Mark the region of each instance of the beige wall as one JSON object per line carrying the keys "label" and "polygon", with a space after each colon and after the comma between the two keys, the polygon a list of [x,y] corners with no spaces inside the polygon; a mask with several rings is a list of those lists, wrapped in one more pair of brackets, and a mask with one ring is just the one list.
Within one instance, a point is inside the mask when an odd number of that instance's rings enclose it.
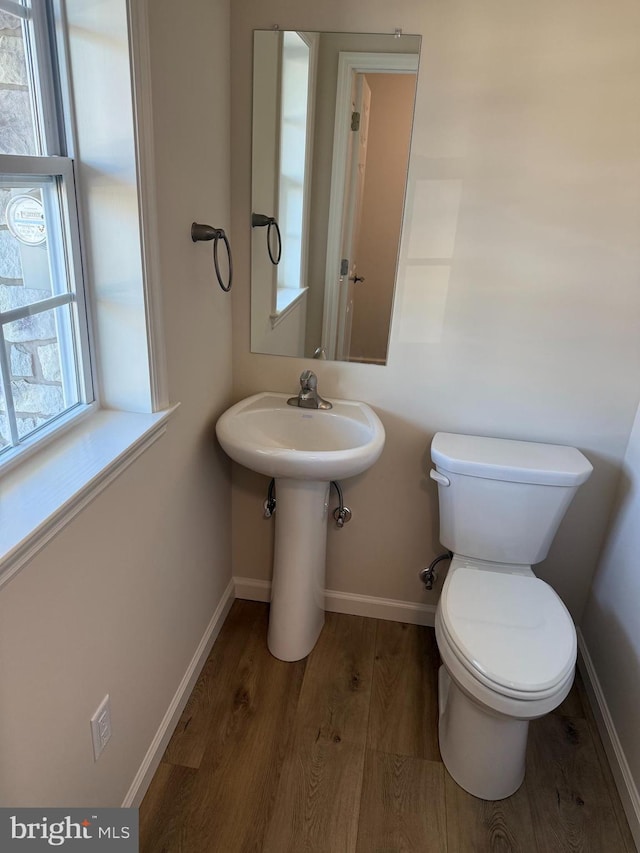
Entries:
{"label": "beige wall", "polygon": [[[187,0],[179,9],[167,0],[155,0],[150,5],[157,168],[159,234],[171,399],[182,404],[165,435],[106,489],[0,592],[0,682],[3,688],[0,734],[0,801],[4,805],[120,805],[206,629],[230,577],[230,488],[228,463],[213,441],[213,423],[231,397],[231,302],[214,283],[209,246],[193,246],[188,232],[193,219],[229,227],[229,70],[228,1]],[[88,719],[107,692],[111,695],[113,737],[97,764],[93,759]]]}
{"label": "beige wall", "polygon": [[[329,530],[328,587],[343,591],[434,604],[440,591],[423,592],[415,575],[439,551],[435,486],[427,480],[429,442],[436,429],[574,444],[584,450],[596,469],[573,503],[540,574],[551,581],[577,617],[582,614],[621,460],[638,403],[637,377],[640,367],[639,313],[640,135],[635,102],[640,60],[636,36],[640,26],[640,8],[628,0],[527,4],[479,3],[463,0],[447,4],[373,1],[335,0],[302,6],[279,0],[237,0],[232,7],[232,210],[238,281],[249,280],[250,49],[253,27],[394,31],[423,34],[411,168],[388,365],[384,367],[314,362],[249,354],[249,286],[239,286],[234,297],[234,397],[265,389],[295,391],[300,370],[313,366],[323,395],[367,400],[377,409],[388,431],[382,459],[367,473],[342,484],[355,518],[342,530]],[[233,491],[234,574],[269,579],[273,524],[260,518],[267,480],[236,468]]]}
{"label": "beige wall", "polygon": [[369,124],[362,221],[356,254],[358,262],[358,274],[365,276],[365,281],[355,286],[350,355],[354,360],[385,362],[386,358],[401,230],[408,159],[414,108],[416,78],[415,74],[389,74],[373,73],[365,75],[371,91],[371,111]]}
{"label": "beige wall", "polygon": [[640,407],[625,457],[608,534],[585,611],[582,628],[585,640],[622,748],[633,778],[640,781],[640,740],[638,736],[638,709],[640,705],[640,628],[638,617],[640,602]]}

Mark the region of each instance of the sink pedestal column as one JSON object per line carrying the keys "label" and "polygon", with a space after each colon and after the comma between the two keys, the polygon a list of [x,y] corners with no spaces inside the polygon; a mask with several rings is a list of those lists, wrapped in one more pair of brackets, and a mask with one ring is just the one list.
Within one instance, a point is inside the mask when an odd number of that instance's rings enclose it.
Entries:
{"label": "sink pedestal column", "polygon": [[275,657],[285,661],[294,661],[305,657],[313,649],[324,623],[325,595],[326,541],[330,482],[276,478],[275,545],[268,636],[268,648]]}

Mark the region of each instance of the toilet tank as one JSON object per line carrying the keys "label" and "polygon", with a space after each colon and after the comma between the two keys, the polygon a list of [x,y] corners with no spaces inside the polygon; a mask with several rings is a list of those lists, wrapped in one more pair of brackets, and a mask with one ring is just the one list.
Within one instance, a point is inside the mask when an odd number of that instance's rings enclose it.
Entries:
{"label": "toilet tank", "polygon": [[434,437],[431,448],[431,455],[437,469],[430,474],[438,483],[440,514],[440,541],[447,548],[457,554],[493,562],[533,565],[545,558],[560,523],[579,485],[587,480],[593,467],[578,449],[572,447],[438,432]]}

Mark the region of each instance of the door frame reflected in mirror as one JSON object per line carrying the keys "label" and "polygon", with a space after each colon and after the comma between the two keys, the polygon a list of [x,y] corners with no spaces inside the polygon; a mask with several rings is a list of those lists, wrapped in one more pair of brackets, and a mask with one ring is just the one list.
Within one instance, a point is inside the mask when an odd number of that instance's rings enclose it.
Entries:
{"label": "door frame reflected in mirror", "polygon": [[[346,315],[352,310],[347,304],[349,297],[344,294],[358,273],[344,243],[350,240],[344,233],[353,230],[353,223],[348,222],[346,213],[351,207],[346,201],[349,184],[358,179],[348,161],[355,160],[349,141],[352,130],[352,123],[348,108],[355,76],[360,75],[388,73],[417,75],[419,58],[418,54],[403,53],[391,54],[387,53],[339,52],[338,72],[330,196],[329,207],[322,341],[328,359],[350,360],[348,342],[341,339],[340,330],[347,325]],[[397,272],[398,240],[394,261],[394,279]],[[405,171],[405,187],[408,165],[408,150]],[[386,363],[386,347],[385,358],[372,363]]]}

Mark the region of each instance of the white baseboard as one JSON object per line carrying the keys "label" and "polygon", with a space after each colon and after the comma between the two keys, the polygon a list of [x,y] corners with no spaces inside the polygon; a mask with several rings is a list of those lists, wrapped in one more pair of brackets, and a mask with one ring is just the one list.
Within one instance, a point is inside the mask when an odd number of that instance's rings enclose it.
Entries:
{"label": "white baseboard", "polygon": [[434,627],[436,606],[390,599],[347,593],[331,590],[326,590],[325,595],[326,609],[330,611],[379,619]]}
{"label": "white baseboard", "polygon": [[578,627],[579,666],[602,741],[613,775],[614,779],[636,846],[640,851],[640,797],[620,741],[591,657],[582,633]]}
{"label": "white baseboard", "polygon": [[122,803],[122,807],[139,807],[155,773],[183,710],[235,598],[235,588],[233,578],[227,586],[206,630],[156,733],[137,773]]}
{"label": "white baseboard", "polygon": [[[327,611],[434,627],[436,605],[430,605],[348,593],[331,590],[325,590],[325,607]],[[234,579],[237,598],[266,602],[270,601],[271,583],[267,581],[236,577]]]}
{"label": "white baseboard", "polygon": [[269,602],[271,597],[271,582],[249,578],[235,577],[233,579],[235,586],[235,597],[252,601]]}

